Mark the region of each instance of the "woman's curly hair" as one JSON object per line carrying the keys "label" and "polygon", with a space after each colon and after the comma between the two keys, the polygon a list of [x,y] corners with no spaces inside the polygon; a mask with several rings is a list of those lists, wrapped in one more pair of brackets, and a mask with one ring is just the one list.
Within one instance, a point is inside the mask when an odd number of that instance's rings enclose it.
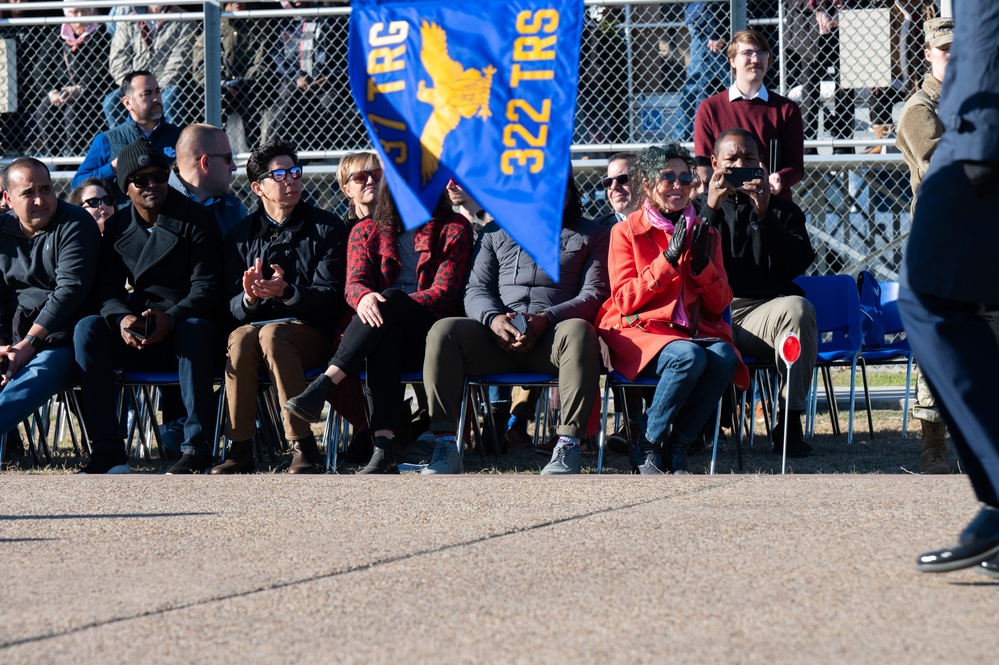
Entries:
{"label": "woman's curly hair", "polygon": [[639,206],[643,205],[649,194],[659,182],[660,173],[666,168],[670,159],[682,159],[687,165],[689,169],[693,174],[695,165],[692,154],[678,142],[671,141],[661,146],[650,146],[640,152],[632,170],[632,177],[637,183],[637,199]]}

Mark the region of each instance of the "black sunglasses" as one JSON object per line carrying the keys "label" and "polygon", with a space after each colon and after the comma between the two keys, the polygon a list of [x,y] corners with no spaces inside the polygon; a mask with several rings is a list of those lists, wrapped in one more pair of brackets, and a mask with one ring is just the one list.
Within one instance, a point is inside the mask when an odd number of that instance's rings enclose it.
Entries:
{"label": "black sunglasses", "polygon": [[381,180],[383,173],[383,169],[378,168],[368,171],[362,170],[351,173],[347,178],[357,184],[366,184],[369,177],[377,183]]}
{"label": "black sunglasses", "polygon": [[301,178],[303,171],[302,166],[294,166],[288,169],[280,168],[263,174],[256,179],[259,181],[268,178],[272,179],[276,182],[284,182],[289,175],[293,180],[297,180]]}
{"label": "black sunglasses", "polygon": [[127,178],[127,182],[134,184],[137,188],[141,189],[146,187],[151,184],[155,184],[159,185],[168,183],[169,177],[169,170],[165,169],[158,169],[153,172],[135,175]]}
{"label": "black sunglasses", "polygon": [[106,196],[89,198],[82,202],[85,207],[97,209],[102,204],[106,206],[113,207],[115,199],[110,195],[104,195]]}
{"label": "black sunglasses", "polygon": [[610,189],[613,183],[616,182],[621,186],[628,184],[630,180],[629,174],[620,174],[613,177],[606,177],[601,180],[602,186],[606,189]]}
{"label": "black sunglasses", "polygon": [[685,188],[693,185],[695,179],[693,175],[689,173],[685,173],[677,174],[671,171],[662,171],[659,176],[661,181],[665,182],[672,186],[678,181],[679,181],[680,186]]}
{"label": "black sunglasses", "polygon": [[221,158],[227,163],[233,162],[233,153],[206,153],[205,156],[212,157]]}

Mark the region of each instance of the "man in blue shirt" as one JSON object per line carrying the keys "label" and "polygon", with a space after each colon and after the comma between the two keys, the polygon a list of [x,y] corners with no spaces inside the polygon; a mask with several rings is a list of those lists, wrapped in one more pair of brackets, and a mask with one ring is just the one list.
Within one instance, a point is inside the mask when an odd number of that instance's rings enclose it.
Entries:
{"label": "man in blue shirt", "polygon": [[[140,138],[145,138],[171,163],[176,157],[175,147],[182,129],[163,120],[162,90],[153,74],[145,70],[132,71],[124,77],[121,87],[122,102],[131,117],[128,121],[110,130],[97,135],[71,183],[73,189],[90,177],[98,177],[109,183],[117,183],[117,157],[122,148]],[[116,189],[115,193],[122,204],[126,199],[124,193]]]}

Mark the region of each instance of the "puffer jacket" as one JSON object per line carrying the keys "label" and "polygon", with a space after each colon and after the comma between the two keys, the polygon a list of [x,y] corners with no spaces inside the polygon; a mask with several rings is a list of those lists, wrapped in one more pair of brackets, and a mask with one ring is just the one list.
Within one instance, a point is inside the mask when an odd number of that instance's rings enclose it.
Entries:
{"label": "puffer jacket", "polygon": [[494,222],[484,226],[475,248],[472,267],[465,293],[466,315],[488,326],[494,316],[509,312],[546,313],[554,324],[566,319],[579,318],[593,323],[601,305],[610,293],[607,265],[609,236],[607,229],[588,219],[582,218],[570,227],[563,226],[561,233],[560,276],[558,283],[552,280],[512,238]]}

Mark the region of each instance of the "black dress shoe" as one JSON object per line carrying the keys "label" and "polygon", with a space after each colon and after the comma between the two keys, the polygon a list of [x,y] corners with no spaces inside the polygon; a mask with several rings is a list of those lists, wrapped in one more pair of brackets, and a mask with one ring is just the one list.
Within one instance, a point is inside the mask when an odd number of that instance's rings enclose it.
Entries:
{"label": "black dress shoe", "polygon": [[995,579],[999,579],[999,557],[982,561],[976,569],[977,572],[984,575]]}
{"label": "black dress shoe", "polygon": [[923,572],[947,572],[973,566],[987,560],[995,559],[999,552],[999,507],[983,506],[977,516],[966,528],[960,537],[958,545],[921,555],[917,560],[916,569]]}

